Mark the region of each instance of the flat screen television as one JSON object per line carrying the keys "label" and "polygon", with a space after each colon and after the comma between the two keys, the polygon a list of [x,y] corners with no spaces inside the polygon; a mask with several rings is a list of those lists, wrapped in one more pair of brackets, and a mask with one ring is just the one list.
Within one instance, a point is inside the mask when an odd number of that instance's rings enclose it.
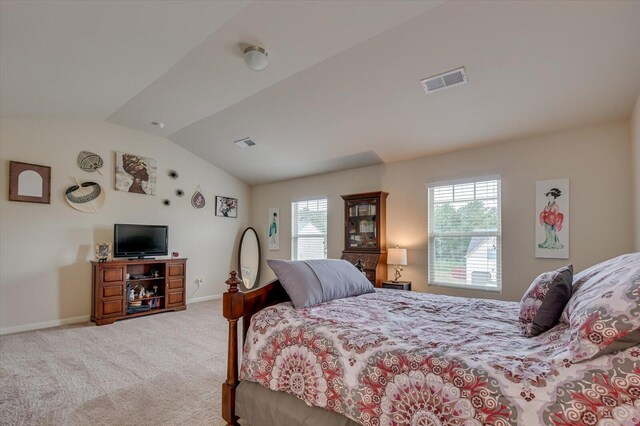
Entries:
{"label": "flat screen television", "polygon": [[114,224],[114,245],[113,256],[118,257],[141,258],[151,256],[159,256],[168,255],[168,226],[163,225]]}

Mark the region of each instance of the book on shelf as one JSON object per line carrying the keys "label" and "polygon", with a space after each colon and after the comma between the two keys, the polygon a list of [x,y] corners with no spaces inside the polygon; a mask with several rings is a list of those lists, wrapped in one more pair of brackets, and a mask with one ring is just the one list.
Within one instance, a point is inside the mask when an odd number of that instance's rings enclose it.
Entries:
{"label": "book on shelf", "polygon": [[349,211],[349,215],[352,216],[372,216],[376,214],[376,207],[375,205],[367,204],[360,204],[358,205],[350,208]]}
{"label": "book on shelf", "polygon": [[360,228],[359,232],[362,233],[369,233],[374,232],[374,230],[375,226],[373,221],[361,221],[360,224]]}

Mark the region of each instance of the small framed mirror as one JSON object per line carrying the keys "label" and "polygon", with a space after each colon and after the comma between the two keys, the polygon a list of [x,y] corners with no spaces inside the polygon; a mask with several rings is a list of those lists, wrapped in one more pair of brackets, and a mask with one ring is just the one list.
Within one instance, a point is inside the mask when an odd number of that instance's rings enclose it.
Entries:
{"label": "small framed mirror", "polygon": [[259,276],[261,260],[260,244],[258,235],[254,228],[249,227],[244,230],[240,240],[238,259],[238,267],[239,277],[242,282],[240,286],[243,291],[254,289],[259,285]]}

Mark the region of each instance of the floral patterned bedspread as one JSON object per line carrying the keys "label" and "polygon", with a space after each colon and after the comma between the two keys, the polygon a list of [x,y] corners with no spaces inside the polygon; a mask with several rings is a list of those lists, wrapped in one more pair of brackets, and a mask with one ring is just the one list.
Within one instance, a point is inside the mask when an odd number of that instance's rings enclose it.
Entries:
{"label": "floral patterned bedspread", "polygon": [[640,423],[640,346],[582,363],[572,363],[566,348],[569,338],[568,326],[564,323],[537,337],[527,338],[519,334],[518,303],[453,297],[394,290],[377,289],[376,293],[336,300],[314,307],[295,310],[290,302],[263,309],[253,317],[243,352],[241,379],[257,382],[268,388],[293,394],[310,405],[321,407],[340,413],[364,425],[636,425]]}

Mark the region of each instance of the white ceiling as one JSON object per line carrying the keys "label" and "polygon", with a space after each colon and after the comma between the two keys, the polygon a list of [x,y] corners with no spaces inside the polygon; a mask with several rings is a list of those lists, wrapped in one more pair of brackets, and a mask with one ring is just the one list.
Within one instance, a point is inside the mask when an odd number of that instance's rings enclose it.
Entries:
{"label": "white ceiling", "polygon": [[[3,116],[36,116],[101,119],[167,137],[251,185],[359,166],[393,161],[629,117],[640,90],[640,2],[564,2],[442,1],[242,2],[2,2],[0,34],[0,107]],[[419,79],[465,65],[470,84],[425,96]],[[260,43],[269,50],[270,66],[257,74],[245,68],[241,58],[241,43]],[[242,150],[231,143],[248,135],[258,145]],[[167,122],[165,129],[152,128],[150,121]]]}
{"label": "white ceiling", "polygon": [[217,2],[205,1],[75,1],[42,0],[38,1],[18,1],[0,0],[0,109],[2,116],[19,117],[35,117],[105,119],[163,74],[205,38],[248,5],[248,1]]}

